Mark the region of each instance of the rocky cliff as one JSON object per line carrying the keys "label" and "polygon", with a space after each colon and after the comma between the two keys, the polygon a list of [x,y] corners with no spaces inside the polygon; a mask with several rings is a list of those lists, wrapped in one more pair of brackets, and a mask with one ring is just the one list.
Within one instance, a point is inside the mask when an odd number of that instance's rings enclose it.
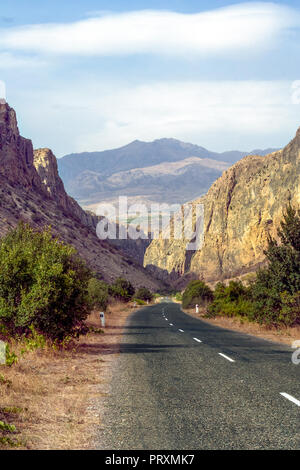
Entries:
{"label": "rocky cliff", "polygon": [[5,177],[6,180],[15,186],[19,186],[23,188],[35,188],[42,192],[46,192],[38,175],[33,166],[33,150],[31,141],[20,136],[17,123],[16,112],[5,103],[0,103],[0,174]]}
{"label": "rocky cliff", "polygon": [[186,245],[189,240],[154,240],[147,249],[143,265],[155,264],[161,269],[166,269],[170,272],[177,272],[181,275],[194,272],[197,276],[202,276],[207,280],[225,279],[241,274],[256,270],[265,260],[263,252],[267,245],[267,234],[276,235],[284,208],[289,202],[298,207],[300,206],[300,127],[295,137],[284,149],[270,154],[264,157],[251,155],[244,158],[225,171],[221,177],[213,184],[206,195],[202,198],[193,202],[194,205],[204,203],[204,241],[201,249],[194,252],[186,251]]}
{"label": "rocky cliff", "polygon": [[20,136],[14,110],[5,103],[0,103],[0,237],[22,220],[38,228],[50,225],[53,233],[74,246],[92,269],[100,275],[105,281],[110,282],[120,276],[125,277],[138,287],[145,286],[155,290],[161,288],[161,283],[148,273],[133,260],[119,252],[119,250],[105,242],[98,239],[95,233],[93,217],[83,211],[78,204],[67,195],[57,172],[57,167],[55,158],[51,151],[47,149],[36,151],[34,155],[31,141]]}
{"label": "rocky cliff", "polygon": [[58,167],[56,158],[50,149],[46,148],[34,150],[34,158],[33,163],[37,171],[39,176],[49,195],[53,199],[68,213],[85,225],[92,228],[96,228],[99,218],[91,213],[84,211],[75,200],[68,195],[65,190],[64,185],[58,173]]}

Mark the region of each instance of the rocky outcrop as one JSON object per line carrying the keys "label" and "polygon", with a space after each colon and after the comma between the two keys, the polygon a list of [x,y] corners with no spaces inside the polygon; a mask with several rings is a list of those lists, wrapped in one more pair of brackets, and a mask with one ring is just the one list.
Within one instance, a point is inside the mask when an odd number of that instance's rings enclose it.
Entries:
{"label": "rocky outcrop", "polygon": [[7,103],[1,102],[0,105],[0,174],[6,178],[11,184],[20,186],[24,188],[29,188],[33,187],[38,189],[43,192],[44,190],[39,177],[33,166],[33,150],[31,141],[20,136],[19,133],[15,111],[9,107]]}
{"label": "rocky outcrop", "polygon": [[78,220],[85,225],[95,229],[97,225],[99,218],[91,213],[83,210],[75,200],[66,193],[63,182],[59,176],[57,162],[56,158],[50,149],[46,148],[34,150],[34,158],[33,163],[45,188],[50,197],[56,201],[67,213]]}
{"label": "rocky outcrop", "polygon": [[145,286],[153,290],[161,289],[162,283],[149,274],[145,269],[127,256],[120,253],[118,249],[97,238],[92,215],[84,212],[77,203],[66,194],[64,187],[57,173],[56,159],[50,150],[44,149],[37,151],[34,158],[33,150],[31,141],[23,138],[19,134],[15,112],[5,103],[0,103],[0,110],[0,236],[4,235],[8,230],[16,226],[18,222],[22,220],[37,228],[50,226],[54,235],[74,246],[90,267],[105,281],[110,282],[121,276],[125,277],[137,287]]}
{"label": "rocky outcrop", "polygon": [[189,240],[154,240],[148,248],[145,256],[144,265],[155,264],[160,268],[168,271],[179,270],[182,275],[188,273],[195,273],[208,281],[213,280],[230,278],[234,276],[256,270],[265,261],[264,250],[267,245],[268,233],[275,237],[285,207],[290,201],[295,207],[300,207],[300,128],[294,139],[283,149],[263,157],[259,156],[247,156],[227,170],[223,174],[211,187],[206,195],[202,198],[193,202],[194,205],[204,203],[204,241],[201,249],[194,252],[186,252],[186,245]]}

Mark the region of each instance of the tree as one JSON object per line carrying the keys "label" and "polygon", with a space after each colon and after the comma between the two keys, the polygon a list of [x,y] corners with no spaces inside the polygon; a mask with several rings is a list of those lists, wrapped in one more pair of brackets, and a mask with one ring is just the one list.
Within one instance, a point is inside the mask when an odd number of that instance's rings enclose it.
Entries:
{"label": "tree", "polygon": [[79,334],[83,327],[83,323],[89,312],[87,297],[87,288],[90,272],[73,247],[65,244],[57,238],[53,238],[49,228],[42,231],[37,231],[22,223],[0,240],[0,320],[7,328],[11,334],[28,332],[31,326],[50,338],[62,340],[65,336]]}
{"label": "tree", "polygon": [[200,305],[204,305],[213,300],[213,293],[211,289],[203,281],[199,280],[192,280],[187,286],[183,294],[182,298],[182,302],[183,308],[189,308],[193,307],[197,304]]}
{"label": "tree", "polygon": [[135,294],[135,297],[138,299],[146,301],[152,301],[153,297],[153,296],[152,292],[148,289],[144,287],[140,288],[139,288]]}
{"label": "tree", "polygon": [[124,302],[129,302],[132,298],[135,292],[134,288],[130,282],[123,278],[117,278],[115,282],[111,287],[110,290],[110,294],[117,299]]}

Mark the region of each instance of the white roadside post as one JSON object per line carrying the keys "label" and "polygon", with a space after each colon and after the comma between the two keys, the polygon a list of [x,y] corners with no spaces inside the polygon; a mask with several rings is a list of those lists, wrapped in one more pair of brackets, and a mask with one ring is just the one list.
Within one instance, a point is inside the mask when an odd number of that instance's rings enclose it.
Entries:
{"label": "white roadside post", "polygon": [[6,364],[6,344],[5,342],[0,340],[0,364]]}
{"label": "white roadside post", "polygon": [[104,312],[100,312],[100,316],[101,326],[104,327],[105,327],[105,316]]}
{"label": "white roadside post", "polygon": [[199,313],[199,307],[197,303],[196,306],[196,313]]}

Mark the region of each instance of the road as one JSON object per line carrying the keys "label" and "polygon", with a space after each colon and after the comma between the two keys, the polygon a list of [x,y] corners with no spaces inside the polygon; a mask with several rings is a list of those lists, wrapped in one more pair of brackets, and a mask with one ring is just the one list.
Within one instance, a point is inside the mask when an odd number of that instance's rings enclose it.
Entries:
{"label": "road", "polygon": [[294,365],[291,360],[292,348],[236,332],[219,328],[185,314],[181,310],[179,305],[174,303],[161,303],[137,311],[128,319],[109,394],[105,403],[105,413],[95,438],[97,449],[130,450],[255,449],[300,449],[300,365]]}

